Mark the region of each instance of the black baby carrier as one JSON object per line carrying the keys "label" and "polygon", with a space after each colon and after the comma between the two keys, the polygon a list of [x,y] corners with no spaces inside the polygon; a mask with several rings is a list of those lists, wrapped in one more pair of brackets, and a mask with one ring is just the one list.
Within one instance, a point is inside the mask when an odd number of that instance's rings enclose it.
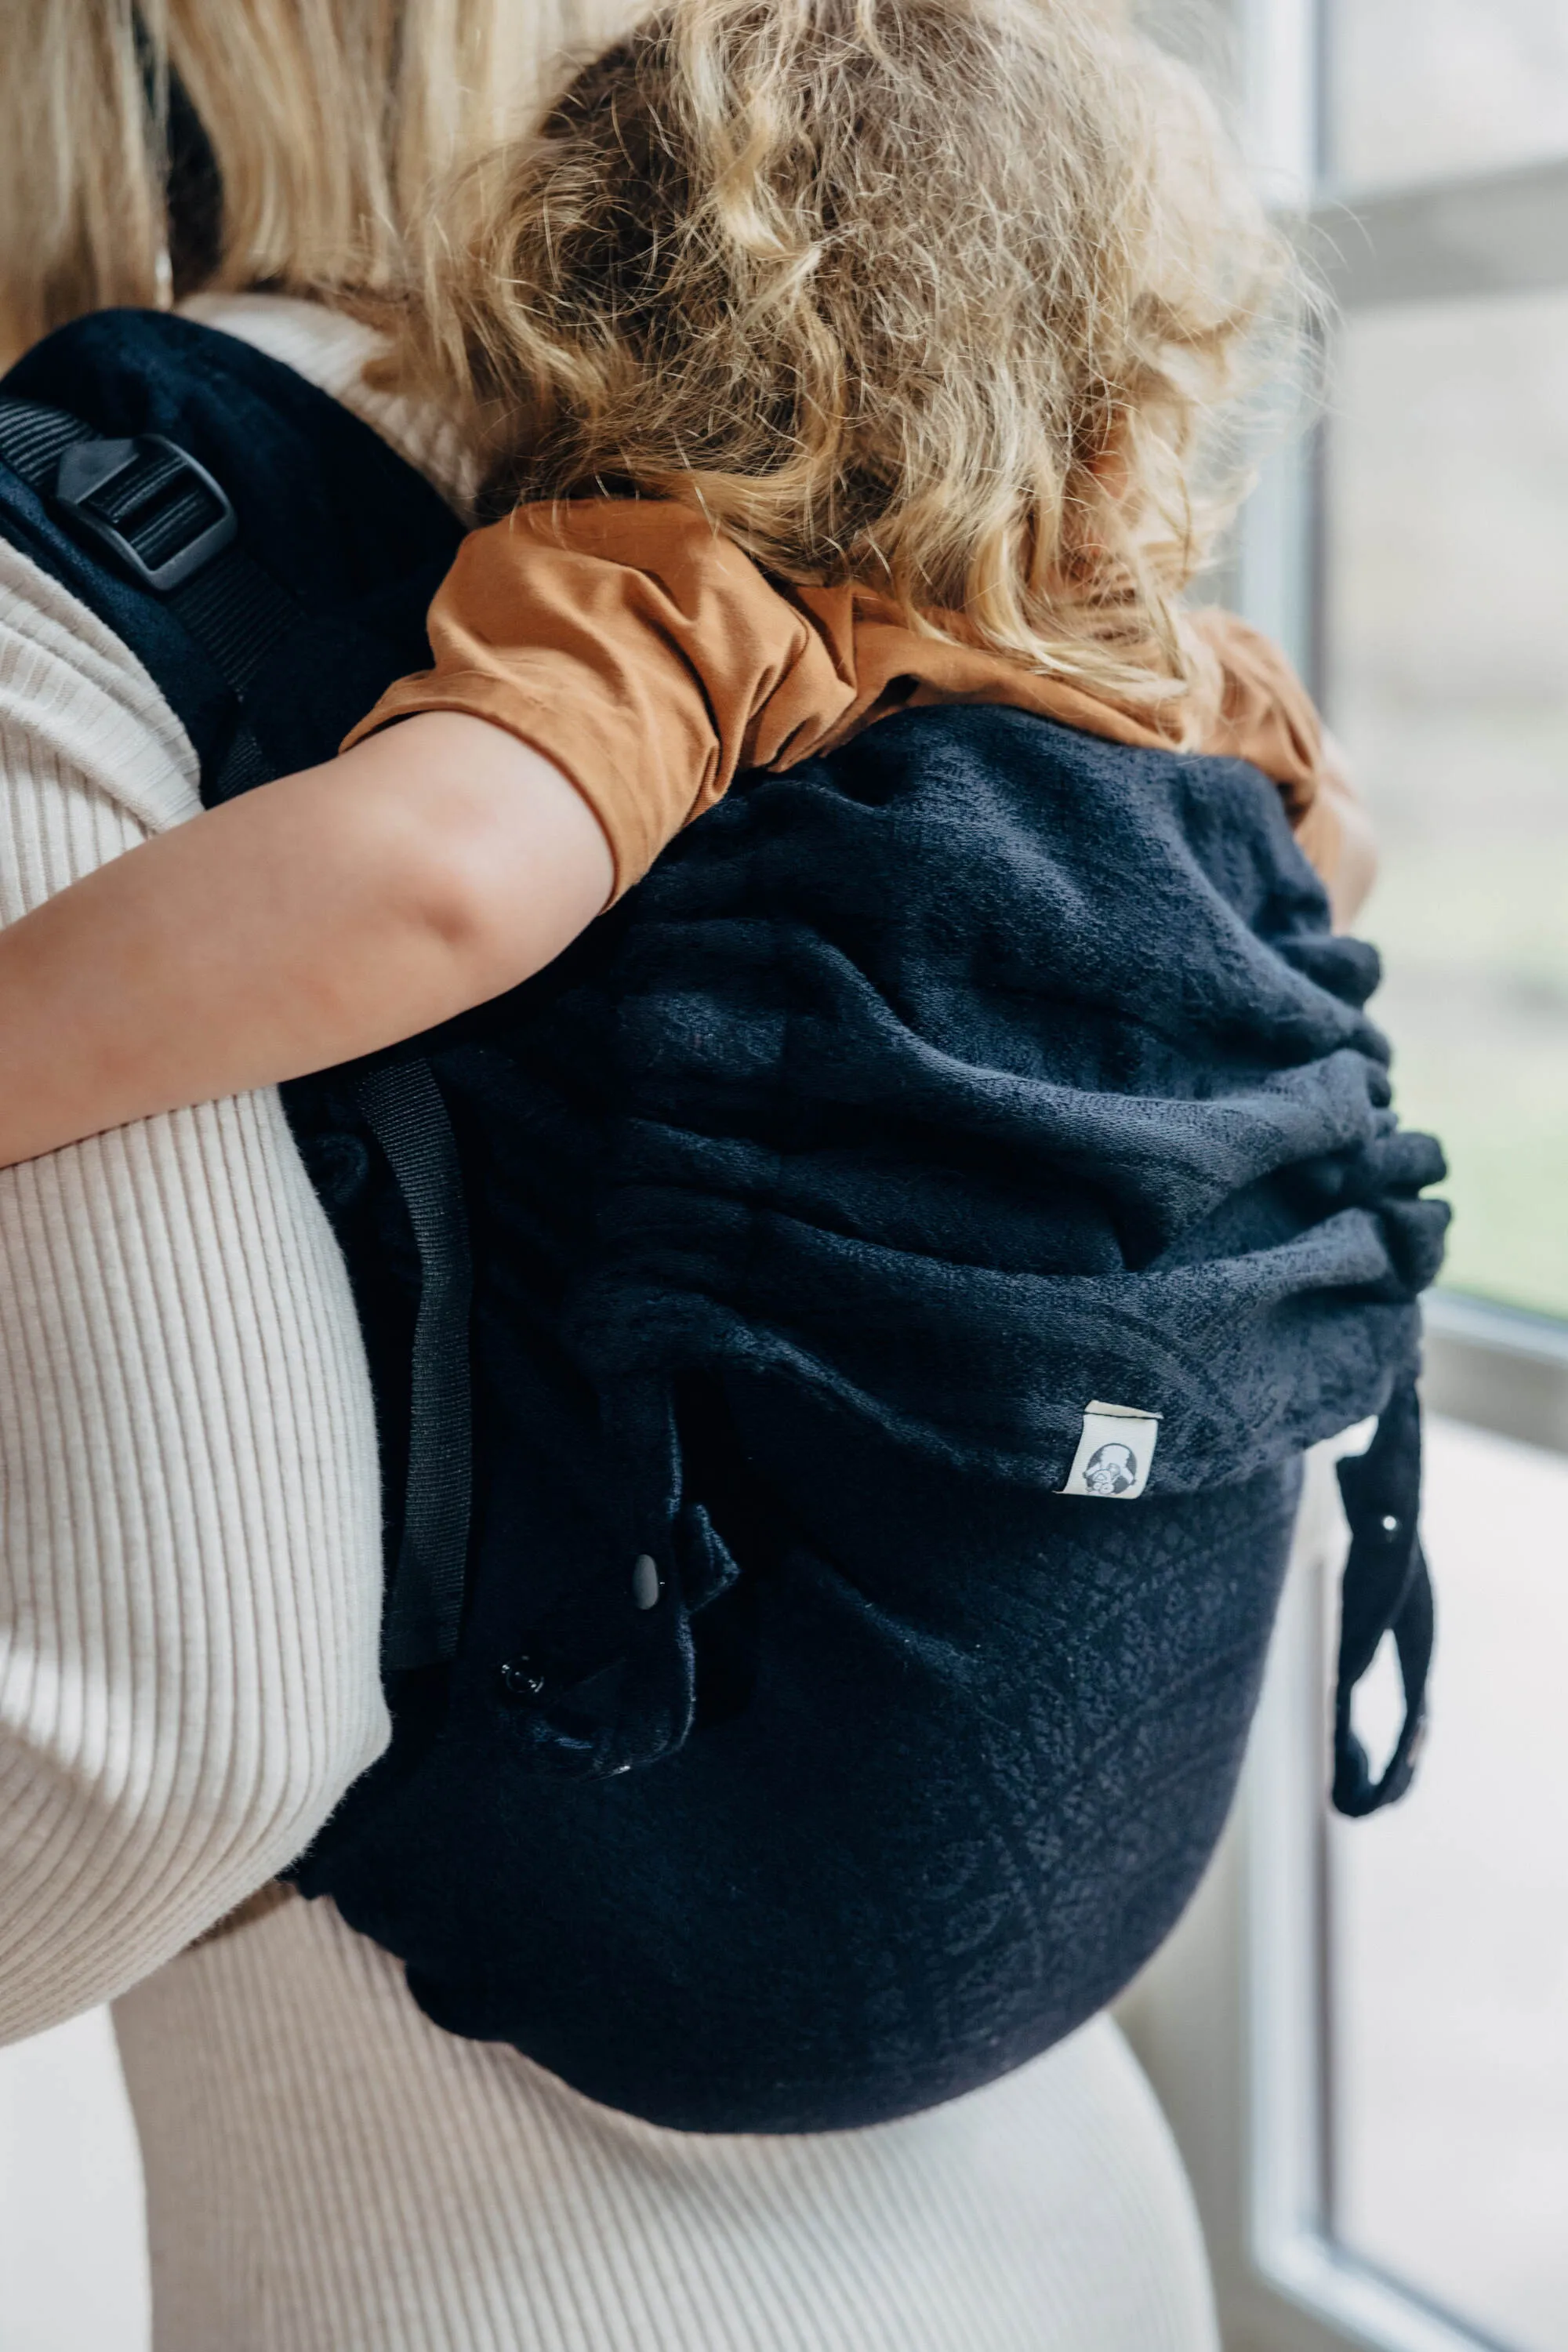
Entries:
{"label": "black baby carrier", "polygon": [[[554,965],[519,991],[412,1045],[285,1089],[295,1133],[350,1265],[378,1399],[389,1543],[384,1659],[395,1732],[292,1874],[405,1961],[414,1995],[442,2026],[512,2043],[596,2100],[690,2130],[797,2131],[864,2125],[942,2101],[1020,2064],[1111,1999],[1178,1917],[1224,1822],[1257,1695],[1307,1445],[1378,1412],[1378,1436],[1342,1473],[1353,1538],[1344,1584],[1333,1797],[1361,1813],[1403,1790],[1419,1732],[1432,1619],[1418,1538],[1417,1297],[1441,1255],[1436,1147],[1394,1125],[1369,948],[1337,937],[1269,782],[1241,762],[1125,749],[1005,708],[910,709],[788,774],[749,774]],[[190,733],[210,803],[325,757],[393,677],[427,660],[423,617],[459,528],[422,478],[332,400],[232,338],[171,318],[109,312],[62,331],[24,360],[0,394],[4,528],[133,647]],[[1375,1780],[1350,1725],[1351,1691],[1390,1630],[1405,1672],[1405,1729]]]}

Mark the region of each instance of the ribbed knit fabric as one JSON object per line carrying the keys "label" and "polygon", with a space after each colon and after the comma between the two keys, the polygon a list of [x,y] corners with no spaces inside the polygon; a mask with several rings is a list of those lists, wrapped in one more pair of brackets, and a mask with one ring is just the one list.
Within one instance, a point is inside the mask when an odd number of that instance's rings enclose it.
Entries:
{"label": "ribbed knit fabric", "polygon": [[[295,1855],[386,1738],[375,1652],[382,1576],[375,1435],[358,1329],[340,1256],[292,1144],[275,1093],[150,1120],[0,1174],[0,2042],[39,2030],[114,1993],[157,1966]],[[87,871],[199,810],[195,753],[160,694],[119,639],[25,557],[0,541],[0,921],[10,921]],[[307,303],[240,296],[193,306],[205,320],[251,339],[352,404],[448,491],[460,490],[461,452],[445,423],[360,384],[369,331]]]}
{"label": "ribbed knit fabric", "polygon": [[1150,2091],[1111,2023],[1102,2019],[1009,2079],[931,2113],[860,2133],[776,2139],[678,2136],[590,2105],[507,2048],[453,2041],[416,2011],[391,1958],[347,1928],[329,1905],[295,1901],[180,1959],[116,2005],[117,2032],[143,2147],[149,2194],[157,2352],[1211,2352],[1215,2342],[1204,2262],[1184,2179]]}
{"label": "ribbed knit fabric", "polygon": [[[275,1095],[161,1118],[0,1174],[0,2042],[50,2025],[143,1976],[296,1853],[387,1734],[374,1664],[380,1577],[374,1438],[358,1335],[340,1257],[291,1142]],[[197,806],[193,761],[162,699],[107,631],[6,546],[0,546],[0,917],[6,920]]]}
{"label": "ribbed knit fabric", "polygon": [[[375,1658],[382,1574],[374,1430],[358,1329],[340,1256],[290,1139],[276,1094],[270,1092],[147,1121],[0,1174],[0,2042],[36,2032],[118,1991],[163,1962],[298,1853],[388,1734]],[[100,623],[9,544],[0,541],[0,920],[8,922],[90,869],[199,811],[195,758],[182,729],[140,665]],[[350,403],[454,497],[461,493],[462,452],[445,421],[363,387],[359,373],[374,339],[363,326],[298,300],[234,296],[193,304],[201,319],[251,340]]]}
{"label": "ribbed knit fabric", "polygon": [[[132,1985],[115,2017],[143,2144],[162,2352],[1215,2352],[1202,2247],[1177,2156],[1138,2071],[1107,2022],[972,2098],[875,2132],[814,2139],[684,2139],[594,2108],[508,2051],[446,2037],[416,2011],[395,1964],[321,1906],[291,1900],[171,1959],[298,1851],[386,1738],[375,1660],[381,1579],[374,1431],[343,1271],[271,1094],[134,1126],[0,1177],[0,2039],[29,2033]],[[141,668],[94,619],[17,554],[0,545],[0,918],[6,919],[198,805],[191,748]],[[306,305],[251,296],[194,304],[204,322],[245,336],[346,400],[453,496],[461,476],[451,435],[358,383],[366,331]]]}

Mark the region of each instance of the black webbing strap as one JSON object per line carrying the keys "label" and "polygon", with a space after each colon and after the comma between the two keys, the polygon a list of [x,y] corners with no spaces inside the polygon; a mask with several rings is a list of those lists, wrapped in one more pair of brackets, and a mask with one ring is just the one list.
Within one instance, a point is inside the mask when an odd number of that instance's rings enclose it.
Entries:
{"label": "black webbing strap", "polygon": [[[68,412],[5,398],[0,401],[0,457],[95,554],[162,600],[200,646],[241,704],[270,652],[300,616],[299,603],[237,543],[232,506],[219,485],[187,454],[160,436],[110,441]],[[258,748],[243,718],[210,798],[222,800],[266,777]]]}
{"label": "black webbing strap", "polygon": [[445,1661],[455,1653],[463,1601],[470,1512],[471,1416],[468,1349],[472,1276],[460,1165],[451,1123],[429,1066],[422,1060],[387,1066],[365,1076],[356,1090],[361,1108],[397,1181],[407,1209],[419,1257],[421,1285],[413,1349],[409,1451],[401,1547],[388,1591],[383,1630],[383,1669],[395,1672]]}
{"label": "black webbing strap", "polygon": [[[1337,1470],[1352,1539],[1342,1578],[1335,1710],[1332,1801],[1337,1811],[1353,1818],[1365,1815],[1398,1800],[1410,1785],[1426,1726],[1426,1696],[1435,1633],[1432,1588],[1417,1528],[1421,1479],[1420,1407],[1413,1381],[1394,1394],[1366,1453],[1342,1460]],[[1394,1640],[1405,1698],[1403,1727],[1383,1773],[1374,1781],[1365,1750],[1352,1724],[1352,1697],[1386,1633]]]}
{"label": "black webbing strap", "polygon": [[54,480],[60,457],[68,445],[93,438],[92,430],[79,420],[62,412],[8,399],[0,401],[0,458],[33,489],[41,490]]}

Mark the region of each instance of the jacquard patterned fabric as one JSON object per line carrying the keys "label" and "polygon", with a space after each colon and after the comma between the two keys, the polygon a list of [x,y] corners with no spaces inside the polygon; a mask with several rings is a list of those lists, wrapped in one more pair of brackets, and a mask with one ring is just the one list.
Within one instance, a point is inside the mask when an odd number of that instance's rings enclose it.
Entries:
{"label": "jacquard patterned fabric", "polygon": [[[299,1882],[407,1960],[415,1995],[451,2030],[511,2041],[595,2098],[682,2128],[804,2130],[866,2125],[957,2095],[1043,2049],[1119,1991],[1175,1920],[1224,1820],[1258,1684],[1303,1450],[1385,1405],[1417,1362],[1417,1293],[1436,1267],[1446,1212],[1420,1196],[1442,1159],[1390,1112],[1386,1045],[1363,1009],[1377,973],[1371,950],[1339,937],[1268,781],[1240,763],[1124,748],[1006,709],[928,709],[891,718],[826,760],[743,779],[542,979],[425,1044],[463,1149],[476,1278],[477,1520],[467,1614],[454,1669],[401,1687],[394,1744],[299,1867]],[[1094,1399],[1162,1416],[1147,1491],[1125,1505],[1060,1493]],[[395,1215],[370,1163],[339,1219],[370,1308],[395,1284]],[[326,1081],[305,1121],[353,1118]],[[658,1607],[637,1603],[638,1559],[658,1569]]]}
{"label": "jacquard patterned fabric", "polygon": [[[668,2126],[790,2132],[863,2126],[956,2096],[1049,2046],[1118,1990],[1175,1919],[1224,1817],[1258,1684],[1301,1453],[1409,1386],[1446,1211],[1419,1197],[1442,1159],[1391,1116],[1386,1045],[1363,1013],[1376,957],[1339,937],[1269,781],[1240,762],[1115,743],[1011,708],[911,709],[784,773],[752,771],[538,980],[424,1039],[284,1090],[291,1121],[343,1243],[376,1388],[389,1550],[393,1742],[298,1865],[297,1880],[406,1961],[415,1995],[451,2031],[512,2042],[593,2096]],[[299,376],[185,320],[107,312],[49,338],[6,379],[11,396],[177,442],[233,500],[238,536],[212,573],[265,583],[267,643],[240,663],[223,626],[103,567],[31,478],[6,492],[8,525],[140,651],[194,735],[208,801],[322,757],[384,678],[407,668],[458,528],[422,478]],[[1349,1571],[1366,1604],[1358,1657],[1398,1613],[1410,1706],[1394,1778],[1362,1789],[1342,1728],[1337,1781],[1363,1809],[1399,1793],[1418,1728],[1431,1624],[1415,1528],[1415,1413]],[[1062,1491],[1095,1401],[1143,1414],[1158,1447],[1123,1509]],[[1152,1638],[1173,1592],[1211,1639],[1199,1657]],[[1107,1624],[1087,1588],[1098,1561],[1131,1601]],[[1076,1602],[1053,1622],[1047,1605],[1057,1559]]]}

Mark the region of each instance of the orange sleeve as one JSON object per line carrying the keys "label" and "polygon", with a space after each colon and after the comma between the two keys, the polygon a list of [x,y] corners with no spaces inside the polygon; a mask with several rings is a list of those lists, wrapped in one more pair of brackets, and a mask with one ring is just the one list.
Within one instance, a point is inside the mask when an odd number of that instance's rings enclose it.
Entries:
{"label": "orange sleeve", "polygon": [[1221,674],[1219,710],[1204,732],[1202,748],[1205,752],[1247,760],[1279,782],[1292,823],[1299,825],[1319,795],[1324,770],[1323,729],[1316,708],[1288,657],[1273,641],[1233,614],[1210,608],[1194,614],[1194,622],[1218,660]]}
{"label": "orange sleeve", "polygon": [[854,698],[851,604],[814,615],[770,583],[739,548],[715,534],[699,513],[678,503],[601,499],[523,508],[467,539],[428,614],[433,667],[395,683],[342,747],[395,720],[426,710],[459,710],[500,725],[560,767],[595,812],[614,854],[616,895],[637,880],[677,831],[721,797],[742,767],[788,763],[819,742]]}
{"label": "orange sleeve", "polygon": [[1327,887],[1337,929],[1345,927],[1354,919],[1369,894],[1376,876],[1377,854],[1374,832],[1367,808],[1342,763],[1333,738],[1325,732],[1323,742],[1324,758],[1319,793],[1312,804],[1295,827],[1298,843]]}
{"label": "orange sleeve", "polygon": [[1352,919],[1371,887],[1377,864],[1372,821],[1313,703],[1288,657],[1272,641],[1234,614],[1209,609],[1193,618],[1219,661],[1221,695],[1218,717],[1204,733],[1203,751],[1247,759],[1278,782],[1298,841],[1329,891],[1337,924]]}

